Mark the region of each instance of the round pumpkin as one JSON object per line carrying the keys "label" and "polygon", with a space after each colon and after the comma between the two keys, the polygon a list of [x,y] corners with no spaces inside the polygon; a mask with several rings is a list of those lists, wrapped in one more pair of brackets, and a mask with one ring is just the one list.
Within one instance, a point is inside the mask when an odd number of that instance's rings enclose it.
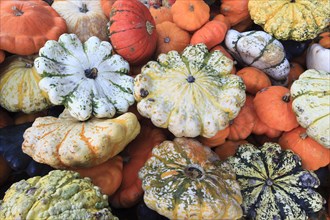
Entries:
{"label": "round pumpkin", "polygon": [[251,94],[254,95],[259,91],[267,87],[271,86],[271,82],[268,76],[262,71],[257,68],[250,66],[246,67],[245,67],[239,70],[236,74],[242,78],[244,83],[246,86],[246,91]]}
{"label": "round pumpkin", "polygon": [[116,0],[112,6],[110,17],[109,34],[111,43],[113,46],[116,53],[120,55],[130,63],[130,64],[137,65],[146,63],[152,56],[155,51],[157,43],[157,34],[155,22],[148,8],[139,1],[137,0]]}
{"label": "round pumpkin", "polygon": [[35,0],[19,0],[17,1],[1,1],[0,14],[0,49],[14,54],[23,55],[31,55],[37,53],[47,40],[57,40],[59,36],[67,31],[66,21],[51,7],[45,1]]}
{"label": "round pumpkin", "polygon": [[12,112],[16,112],[21,111],[28,114],[30,113],[39,112],[51,106],[47,93],[44,92],[40,89],[38,84],[41,78],[36,69],[34,65],[35,56],[10,56],[0,67],[0,90],[1,94],[0,99],[0,105],[7,110]]}
{"label": "round pumpkin", "polygon": [[100,0],[100,4],[104,14],[108,19],[110,17],[110,13],[112,8],[113,3],[117,0]]}
{"label": "round pumpkin", "polygon": [[173,22],[173,18],[170,7],[166,7],[162,6],[163,7],[159,7],[153,6],[155,7],[150,7],[149,10],[151,14],[154,19],[156,25],[157,25],[165,21]]}
{"label": "round pumpkin", "polygon": [[142,186],[144,190],[144,201],[148,207],[156,211],[167,218],[174,219],[239,219],[242,215],[242,211],[240,205],[242,201],[239,185],[237,183],[229,165],[225,162],[221,162],[216,154],[209,148],[204,146],[194,139],[180,138],[176,138],[172,141],[165,141],[155,147],[152,151],[152,155],[141,169],[138,176],[142,179]]}
{"label": "round pumpkin", "polygon": [[232,27],[246,20],[251,20],[250,17],[248,9],[248,0],[238,0],[240,1],[234,0],[222,0],[221,2],[220,9],[220,13],[224,15],[229,21]]}

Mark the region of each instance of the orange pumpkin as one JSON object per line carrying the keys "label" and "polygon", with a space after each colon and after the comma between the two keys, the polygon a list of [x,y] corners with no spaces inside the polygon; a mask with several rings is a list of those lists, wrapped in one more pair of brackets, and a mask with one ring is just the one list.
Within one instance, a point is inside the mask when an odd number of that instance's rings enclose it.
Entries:
{"label": "orange pumpkin", "polygon": [[216,135],[210,138],[208,138],[200,136],[198,137],[198,141],[199,141],[205,146],[211,147],[215,147],[222,144],[226,141],[226,139],[228,136],[230,131],[229,127],[226,127],[225,129],[218,131]]}
{"label": "orange pumpkin", "polygon": [[231,121],[229,127],[230,131],[228,136],[228,140],[232,140],[234,141],[241,140],[245,139],[251,134],[255,124],[256,118],[256,114],[254,110],[253,101],[254,97],[250,95],[247,95],[246,98],[244,105],[240,111],[236,118]]}
{"label": "orange pumpkin", "polygon": [[259,91],[256,95],[254,99],[254,107],[259,119],[263,122],[268,126],[277,130],[284,131],[289,131],[299,126],[295,114],[292,109],[292,101],[289,89],[285,87],[281,86],[270,86]]}
{"label": "orange pumpkin", "polygon": [[259,91],[264,88],[271,86],[271,82],[268,76],[262,71],[257,68],[253,67],[244,67],[235,74],[239,76],[243,79],[243,81],[246,86],[246,91],[254,95]]}
{"label": "orange pumpkin", "polygon": [[123,159],[122,157],[117,155],[117,156],[111,158],[105,162],[99,165],[89,168],[87,168],[71,169],[77,172],[83,177],[88,177],[92,179],[93,184],[101,188],[102,193],[109,195],[112,195],[119,187],[122,181],[123,163]]}
{"label": "orange pumpkin", "polygon": [[233,156],[235,155],[236,151],[240,145],[248,143],[248,141],[244,140],[239,140],[235,141],[227,140],[227,141],[220,145],[215,148],[214,149],[215,153],[218,155],[221,160],[226,160],[228,157]]}
{"label": "orange pumpkin", "polygon": [[256,135],[264,135],[268,137],[269,138],[275,138],[279,137],[282,133],[282,131],[272,128],[271,128],[261,121],[257,115],[256,119],[255,124],[253,128],[252,133]]}
{"label": "orange pumpkin", "polygon": [[100,0],[101,7],[103,11],[107,18],[111,17],[110,16],[110,14],[112,7],[113,3],[117,0]]}
{"label": "orange pumpkin", "polygon": [[0,107],[0,128],[7,127],[5,126],[13,125],[14,123],[13,119],[10,116],[7,111]]}
{"label": "orange pumpkin", "polygon": [[223,15],[222,14],[218,14],[211,20],[217,20],[222,22],[226,24],[227,28],[228,29],[232,28],[231,27],[230,21]]}
{"label": "orange pumpkin", "polygon": [[198,29],[208,21],[210,17],[210,7],[202,0],[176,0],[174,4],[172,5],[171,10],[171,11],[173,18],[174,23],[181,28],[188,31],[194,31]]}
{"label": "orange pumpkin", "polygon": [[47,40],[58,40],[59,36],[67,31],[66,21],[51,7],[45,1],[35,0],[20,0],[18,1],[1,1],[0,14],[0,49],[14,54],[23,55],[31,55],[37,53],[41,47],[43,47]]}
{"label": "orange pumpkin", "polygon": [[249,14],[248,7],[248,0],[222,0],[221,2],[220,9],[220,13],[222,14],[230,21],[231,25],[232,26],[236,25],[239,23],[248,19],[251,19]]}
{"label": "orange pumpkin", "polygon": [[329,32],[324,32],[318,35],[320,36],[318,36],[320,39],[318,43],[323,47],[329,49],[330,47],[330,32],[328,31]]}
{"label": "orange pumpkin", "polygon": [[155,7],[150,7],[149,10],[154,19],[156,25],[161,23],[165,21],[168,21],[173,22],[173,17],[171,13],[171,9],[168,7],[159,7],[153,6]]}
{"label": "orange pumpkin", "polygon": [[122,182],[119,188],[110,198],[110,202],[113,207],[120,208],[128,208],[134,206],[141,199],[143,195],[142,182],[138,177],[138,173],[140,169],[151,155],[151,152],[154,146],[158,145],[166,139],[164,132],[164,130],[154,127],[152,123],[146,119],[140,124],[142,125],[140,134],[127,146],[121,154],[124,158],[123,177]]}
{"label": "orange pumpkin", "polygon": [[291,150],[298,155],[299,155],[302,160],[302,167],[309,170],[316,170],[329,164],[330,162],[330,150],[324,147],[311,138],[307,136],[305,128],[300,126],[288,132],[284,132],[280,138],[279,143],[283,149],[287,149]]}
{"label": "orange pumpkin", "polygon": [[157,46],[155,54],[156,58],[159,54],[163,53],[167,53],[172,50],[178,51],[180,53],[182,52],[184,48],[188,46],[190,41],[190,34],[186,31],[177,26],[175,23],[169,21],[165,21],[161,23],[156,25],[156,29],[158,34]]}
{"label": "orange pumpkin", "polygon": [[226,23],[222,21],[218,20],[212,20],[207,22],[204,25],[196,31],[194,33],[191,38],[190,45],[195,45],[199,43],[204,43],[207,47],[210,51],[210,49],[223,41],[226,35],[228,28]]}
{"label": "orange pumpkin", "polygon": [[288,88],[290,88],[292,83],[299,78],[299,77],[305,70],[299,63],[295,62],[290,62],[290,71],[288,77]]}
{"label": "orange pumpkin", "polygon": [[6,55],[4,51],[2,50],[0,50],[0,63],[2,63],[5,59]]}
{"label": "orange pumpkin", "polygon": [[1,186],[5,183],[8,178],[10,174],[11,170],[8,164],[3,157],[3,156],[0,155],[0,186]]}

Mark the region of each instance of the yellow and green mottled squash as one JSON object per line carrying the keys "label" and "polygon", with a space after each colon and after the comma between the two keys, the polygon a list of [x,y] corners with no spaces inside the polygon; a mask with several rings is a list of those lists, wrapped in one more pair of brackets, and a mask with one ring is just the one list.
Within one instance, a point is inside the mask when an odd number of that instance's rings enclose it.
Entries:
{"label": "yellow and green mottled squash", "polygon": [[286,40],[290,39],[297,41],[301,41],[315,38],[329,23],[330,5],[328,0],[250,0],[248,4],[249,13],[253,21],[257,24],[263,27],[265,31],[271,34],[277,39]]}
{"label": "yellow and green mottled squash", "polygon": [[67,109],[57,118],[49,116],[37,118],[30,128],[26,129],[23,136],[24,140],[22,147],[23,152],[29,155],[37,162],[47,164],[55,168],[61,169],[85,167],[92,167],[102,163],[113,157],[123,150],[129,142],[133,140],[140,132],[140,125],[135,115],[129,112],[112,119],[99,119],[94,117],[87,121],[81,122],[71,116]]}
{"label": "yellow and green mottled squash", "polygon": [[51,104],[46,93],[41,90],[38,85],[41,78],[37,72],[33,64],[35,57],[33,56],[17,56],[15,55],[8,58],[5,62],[0,65],[0,105],[7,110],[12,112],[16,112],[21,111],[28,114],[41,111],[49,107]]}
{"label": "yellow and green mottled squash", "polygon": [[234,74],[230,74],[233,67],[233,61],[226,57],[223,53],[217,50],[210,53],[204,43],[186,47],[180,55],[177,51],[170,51],[169,53],[159,55],[157,61],[149,61],[142,69],[140,74],[136,76],[134,84],[134,96],[138,103],[137,108],[140,114],[145,117],[150,118],[154,125],[158,127],[167,128],[177,137],[195,137],[199,135],[206,137],[212,137],[220,130],[225,129],[228,125],[230,120],[234,119],[238,114],[245,101],[245,86],[242,79]]}
{"label": "yellow and green mottled squash", "polygon": [[240,206],[242,199],[239,186],[231,167],[228,163],[220,161],[217,155],[208,147],[206,147],[194,139],[182,138],[176,138],[172,141],[165,141],[153,148],[152,155],[141,169],[138,176],[142,179],[142,185],[144,192],[144,201],[148,207],[171,219],[239,219],[242,215],[242,210]]}
{"label": "yellow and green mottled squash", "polygon": [[330,73],[321,70],[309,69],[300,75],[298,80],[294,81],[291,87],[290,92],[293,99],[292,106],[294,112],[295,112],[298,122],[302,127],[306,128],[307,135],[325,147],[330,149]]}
{"label": "yellow and green mottled squash", "polygon": [[103,219],[112,220],[118,220],[118,218],[111,213],[111,209],[109,206],[107,195],[102,194],[99,187],[93,185],[90,179],[80,177],[79,173],[72,171],[67,171],[55,170],[42,177],[38,176],[26,180],[22,180],[13,184],[7,191],[2,201],[0,201],[0,219],[25,219],[30,220],[53,219],[65,219],[86,220],[84,219],[95,220]]}
{"label": "yellow and green mottled squash", "polygon": [[322,196],[314,190],[321,184],[316,174],[311,171],[302,169],[301,164],[301,158],[289,150],[283,151],[280,145],[275,143],[267,142],[260,148],[256,147],[249,143],[241,145],[234,156],[229,157],[227,161],[231,164],[236,174],[237,180],[241,187],[241,192],[243,197],[243,201],[242,205],[244,214],[248,219],[263,220],[272,220],[276,219],[287,220],[307,220],[309,214],[319,211],[325,202]]}

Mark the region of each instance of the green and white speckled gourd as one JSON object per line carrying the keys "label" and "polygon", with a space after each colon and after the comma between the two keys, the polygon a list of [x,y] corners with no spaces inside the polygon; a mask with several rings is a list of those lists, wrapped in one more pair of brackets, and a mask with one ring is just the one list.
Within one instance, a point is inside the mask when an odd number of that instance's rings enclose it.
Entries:
{"label": "green and white speckled gourd", "polygon": [[102,194],[99,187],[92,185],[90,178],[81,178],[78,173],[71,171],[54,170],[47,175],[42,177],[38,176],[26,180],[22,180],[14,184],[7,190],[3,200],[0,203],[0,219],[15,219],[38,220],[46,219],[59,220],[69,219],[82,220],[88,219],[91,220],[118,220],[118,218],[112,214],[108,202],[107,195]]}
{"label": "green and white speckled gourd", "polygon": [[93,115],[99,118],[111,118],[117,113],[122,113],[127,112],[129,106],[134,103],[133,88],[134,84],[134,80],[131,76],[127,75],[129,71],[129,64],[121,56],[114,54],[110,43],[105,41],[101,41],[96,37],[92,37],[82,44],[76,35],[72,34],[62,34],[58,41],[47,41],[43,48],[40,49],[39,56],[35,61],[35,66],[38,72],[42,77],[39,83],[40,88],[48,93],[49,98],[52,103],[56,105],[64,105],[69,111],[72,116],[82,121],[86,120]]}
{"label": "green and white speckled gourd", "polygon": [[229,51],[235,58],[239,62],[244,65],[248,66],[252,66],[257,68],[265,72],[269,76],[271,80],[273,85],[285,85],[288,83],[287,79],[290,69],[290,65],[285,55],[285,51],[283,46],[280,41],[277,40],[273,37],[267,33],[263,31],[249,31],[241,33],[235,30],[231,29],[227,32],[225,39],[225,43]]}
{"label": "green and white speckled gourd", "polygon": [[292,85],[290,90],[291,96],[293,100],[292,107],[296,115],[298,123],[303,127],[306,128],[307,135],[325,147],[330,149],[330,72],[327,72],[320,70],[309,69],[300,75],[298,80],[295,80]]}
{"label": "green and white speckled gourd", "polygon": [[316,212],[321,210],[325,201],[323,197],[314,190],[321,184],[316,174],[311,171],[302,169],[301,164],[301,159],[290,150],[282,151],[280,145],[276,143],[267,142],[260,148],[256,147],[249,143],[241,145],[234,156],[228,158],[228,161],[232,166],[236,174],[237,179],[241,187],[241,191],[243,198],[242,206],[244,211],[244,215],[249,219],[258,220],[272,220],[276,219],[287,220],[307,220],[309,214]]}
{"label": "green and white speckled gourd", "polygon": [[226,57],[222,52],[218,51],[209,52],[207,48],[203,43],[186,47],[181,55],[176,50],[159,56],[157,61],[149,61],[142,69],[140,74],[136,76],[134,84],[134,96],[138,103],[137,108],[140,114],[145,117],[150,118],[154,125],[158,127],[167,128],[177,137],[195,137],[199,135],[206,137],[213,137],[218,131],[227,127],[230,120],[234,119],[238,114],[245,101],[245,86],[241,78],[235,75],[230,73],[233,67],[233,61]]}
{"label": "green and white speckled gourd", "polygon": [[206,147],[194,139],[182,138],[176,138],[172,141],[165,141],[153,148],[152,155],[141,169],[138,176],[142,179],[142,186],[144,190],[144,200],[147,206],[170,219],[210,219],[214,220],[221,219],[239,219],[242,215],[242,210],[240,206],[242,202],[242,198],[239,185],[235,179],[235,175],[231,167],[228,163],[220,161],[218,156],[208,147]]}
{"label": "green and white speckled gourd", "polygon": [[321,45],[317,43],[313,43],[308,47],[306,57],[306,63],[307,69],[311,69],[320,70],[328,72],[330,72],[330,49],[322,47]]}

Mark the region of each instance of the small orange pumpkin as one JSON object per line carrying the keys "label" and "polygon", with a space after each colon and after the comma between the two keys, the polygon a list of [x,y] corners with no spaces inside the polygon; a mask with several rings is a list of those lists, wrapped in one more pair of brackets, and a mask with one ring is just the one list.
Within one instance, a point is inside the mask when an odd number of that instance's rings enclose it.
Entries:
{"label": "small orange pumpkin", "polygon": [[222,22],[226,24],[227,28],[228,29],[232,28],[231,27],[230,21],[223,15],[222,14],[218,14],[211,20],[217,20]]}
{"label": "small orange pumpkin", "polygon": [[243,81],[246,86],[246,91],[254,95],[259,91],[264,88],[271,86],[271,82],[268,76],[262,71],[257,68],[253,67],[244,67],[235,74],[239,76],[243,79]]}
{"label": "small orange pumpkin", "polygon": [[307,136],[305,128],[300,126],[288,132],[284,132],[280,138],[279,143],[283,149],[287,149],[291,150],[298,155],[299,155],[302,160],[302,167],[309,170],[316,170],[329,164],[330,162],[330,150],[324,147],[311,138]]}
{"label": "small orange pumpkin", "polygon": [[7,111],[0,107],[0,128],[7,127],[5,126],[13,125],[14,123],[13,119],[10,116]]}
{"label": "small orange pumpkin", "polygon": [[150,7],[149,10],[154,19],[156,25],[161,23],[165,21],[168,21],[173,22],[173,17],[171,11],[172,10],[168,7],[162,7],[152,6],[154,7]]}
{"label": "small orange pumpkin", "polygon": [[173,4],[171,8],[171,12],[173,16],[173,21],[181,28],[188,31],[195,31],[201,27],[209,20],[210,16],[210,7],[202,0],[176,0],[174,4]]}
{"label": "small orange pumpkin", "polygon": [[299,77],[305,70],[299,63],[295,62],[290,62],[290,71],[288,77],[288,88],[290,88],[293,82],[299,78]]}
{"label": "small orange pumpkin", "polygon": [[117,0],[100,0],[101,7],[106,17],[108,18],[110,17],[110,13],[112,8],[113,3]]}
{"label": "small orange pumpkin", "polygon": [[240,1],[234,0],[222,0],[221,2],[220,9],[220,13],[222,14],[230,21],[231,25],[232,26],[236,25],[239,23],[248,19],[250,19],[250,17],[248,9],[248,0],[238,0]]}
{"label": "small orange pumpkin", "polygon": [[254,127],[252,131],[253,134],[258,135],[264,135],[268,137],[269,138],[275,138],[279,137],[282,133],[282,131],[272,128],[271,128],[261,121],[257,116]]}
{"label": "small orange pumpkin", "polygon": [[254,107],[259,119],[263,122],[268,126],[277,130],[284,131],[289,131],[299,126],[295,114],[292,109],[292,99],[290,95],[290,91],[288,88],[281,86],[270,86],[259,91],[256,95],[254,99]]}
{"label": "small orange pumpkin", "polygon": [[318,35],[320,36],[318,36],[320,39],[318,43],[323,47],[329,49],[330,47],[330,32],[324,32]]}
{"label": "small orange pumpkin", "polygon": [[226,127],[226,128],[217,132],[216,135],[210,138],[208,138],[200,136],[198,137],[198,141],[199,141],[205,146],[211,147],[215,147],[224,143],[225,143],[226,139],[228,136],[230,131],[229,127]]}
{"label": "small orange pumpkin", "polygon": [[215,148],[214,149],[215,153],[218,155],[221,160],[226,160],[228,157],[233,156],[235,155],[236,151],[240,145],[248,143],[248,141],[244,140],[239,140],[235,141],[227,140],[227,141],[220,145]]}

